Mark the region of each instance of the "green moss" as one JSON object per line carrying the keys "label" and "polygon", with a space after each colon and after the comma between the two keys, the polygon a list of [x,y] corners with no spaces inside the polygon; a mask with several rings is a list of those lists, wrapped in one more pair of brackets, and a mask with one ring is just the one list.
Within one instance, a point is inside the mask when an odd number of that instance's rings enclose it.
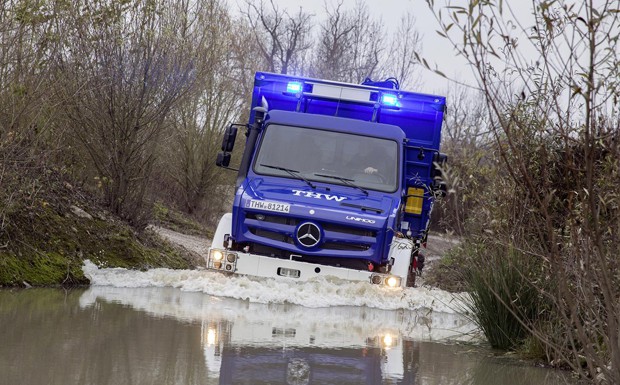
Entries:
{"label": "green moss", "polygon": [[27,257],[4,253],[0,255],[0,282],[2,285],[17,286],[26,283],[36,286],[55,284],[85,284],[89,282],[84,276],[81,267],[81,261],[73,258],[67,258],[57,253],[39,254]]}

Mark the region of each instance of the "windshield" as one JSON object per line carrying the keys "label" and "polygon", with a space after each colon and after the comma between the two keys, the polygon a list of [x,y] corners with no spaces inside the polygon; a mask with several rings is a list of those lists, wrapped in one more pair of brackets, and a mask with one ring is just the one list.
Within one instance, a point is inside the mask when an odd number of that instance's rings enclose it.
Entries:
{"label": "windshield", "polygon": [[394,192],[397,188],[398,162],[398,142],[391,140],[322,130],[271,124],[265,130],[254,164],[254,171],[259,174],[344,185],[357,188],[389,192]]}

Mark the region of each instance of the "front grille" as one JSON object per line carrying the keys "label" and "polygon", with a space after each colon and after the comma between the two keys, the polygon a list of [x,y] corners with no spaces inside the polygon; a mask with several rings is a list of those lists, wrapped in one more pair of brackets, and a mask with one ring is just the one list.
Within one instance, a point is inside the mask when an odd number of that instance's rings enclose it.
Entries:
{"label": "front grille", "polygon": [[[370,245],[363,243],[355,243],[333,242],[327,242],[322,244],[321,249],[326,250],[355,251],[365,251],[370,249]],[[255,235],[264,238],[286,243],[291,245],[295,244],[294,238],[287,234],[283,234],[276,232],[262,229],[258,228],[249,228],[250,232]]]}
{"label": "front grille", "polygon": [[262,216],[261,221],[280,224],[296,226],[298,222],[297,218],[281,216],[273,215],[268,215],[252,213],[246,213],[246,218],[250,219],[259,220],[257,216]]}
{"label": "front grille", "polygon": [[370,245],[366,244],[357,244],[345,243],[331,242],[327,242],[322,245],[322,248],[327,250],[358,251],[365,251],[370,249]]}
{"label": "front grille", "polygon": [[282,234],[277,232],[266,230],[258,228],[249,228],[250,232],[255,235],[261,237],[285,243],[294,244],[294,239],[290,236],[286,234]]}
{"label": "front grille", "polygon": [[[351,235],[376,238],[378,232],[366,229],[337,224],[321,222],[316,222],[326,231]],[[246,218],[255,220],[259,220],[256,216],[261,215],[262,217],[261,221],[266,222],[287,225],[296,227],[302,220],[297,218],[274,215],[250,213],[246,213]]]}
{"label": "front grille", "polygon": [[358,228],[351,227],[343,225],[336,224],[330,223],[321,223],[321,225],[325,231],[329,231],[346,234],[369,237],[376,237],[377,233],[376,231]]}

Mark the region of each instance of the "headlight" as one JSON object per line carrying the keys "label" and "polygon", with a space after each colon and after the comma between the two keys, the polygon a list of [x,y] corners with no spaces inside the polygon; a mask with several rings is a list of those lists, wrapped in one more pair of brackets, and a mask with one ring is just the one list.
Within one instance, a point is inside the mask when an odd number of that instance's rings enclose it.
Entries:
{"label": "headlight", "polygon": [[212,253],[212,259],[215,261],[221,261],[223,258],[223,254],[222,252],[218,250],[214,250]]}
{"label": "headlight", "polygon": [[380,274],[374,274],[370,276],[370,281],[372,284],[383,285],[392,288],[400,287],[401,283],[401,278],[397,276],[393,276]]}
{"label": "headlight", "polygon": [[379,275],[372,275],[370,279],[372,284],[381,284],[383,280],[381,276]]}
{"label": "headlight", "polygon": [[224,270],[230,272],[236,272],[236,264],[238,257],[236,253],[231,251],[220,249],[210,249],[207,264],[207,268],[211,269],[220,270]]}
{"label": "headlight", "polygon": [[222,250],[215,249],[211,249],[209,253],[209,257],[207,263],[207,268],[217,269],[221,269],[223,264],[224,255],[224,251]]}
{"label": "headlight", "polygon": [[392,276],[390,276],[385,280],[385,284],[390,287],[395,287],[400,286],[400,279],[396,277]]}

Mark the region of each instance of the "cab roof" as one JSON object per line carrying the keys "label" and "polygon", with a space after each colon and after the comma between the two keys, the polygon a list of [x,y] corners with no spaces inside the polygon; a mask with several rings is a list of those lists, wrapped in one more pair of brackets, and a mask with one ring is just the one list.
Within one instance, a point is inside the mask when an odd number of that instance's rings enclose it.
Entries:
{"label": "cab roof", "polygon": [[394,140],[401,142],[405,140],[406,136],[402,129],[397,126],[388,124],[371,122],[348,118],[328,116],[278,110],[272,110],[268,112],[266,120],[267,124],[273,123],[277,124],[335,131]]}

